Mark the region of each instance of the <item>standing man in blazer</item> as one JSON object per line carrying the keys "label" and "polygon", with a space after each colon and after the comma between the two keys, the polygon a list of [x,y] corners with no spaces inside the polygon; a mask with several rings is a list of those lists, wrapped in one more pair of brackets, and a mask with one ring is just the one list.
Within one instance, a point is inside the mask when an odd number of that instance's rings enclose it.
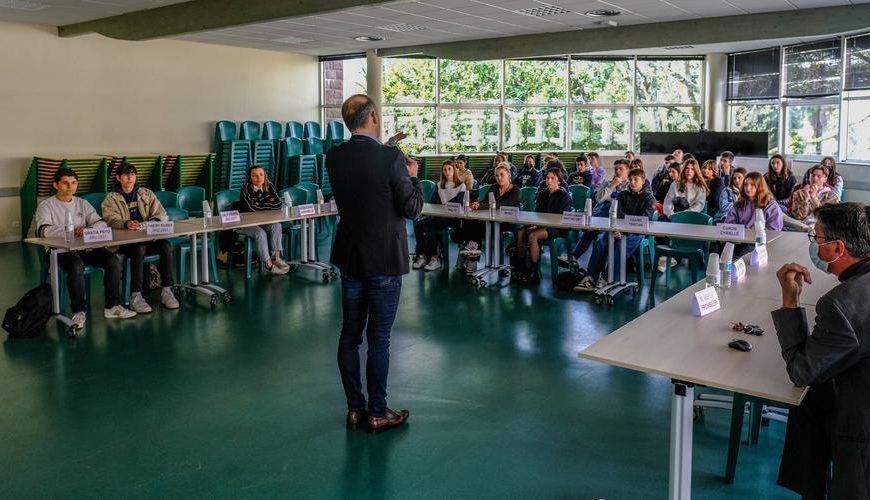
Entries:
{"label": "standing man in blazer", "polygon": [[[342,107],[342,117],[352,136],[348,141],[327,152],[326,164],[340,217],[331,260],[341,270],[343,321],[337,356],[339,368],[348,406],[347,425],[354,430],[366,419],[370,433],[403,425],[409,415],[408,410],[392,411],[386,404],[390,333],[397,312],[403,275],[409,273],[409,258],[405,219],[415,219],[422,211],[423,199],[416,161],[405,157],[398,148],[383,145],[378,138],[380,133],[380,115],[374,103],[368,96],[359,94],[346,99]],[[361,387],[359,350],[364,329],[368,343],[366,370],[368,403]]]}
{"label": "standing man in blazer", "polygon": [[870,301],[870,208],[860,203],[827,204],[816,209],[817,223],[809,233],[811,260],[820,271],[836,275],[840,283],[819,299],[816,305],[815,323],[810,329],[805,309],[799,306],[802,287],[812,282],[809,270],[798,264],[786,264],[776,273],[782,288],[782,308],[772,312],[777,335],[790,379],[799,387],[810,386],[800,406],[790,408],[778,483],[800,494],[806,499],[822,499],[826,497],[826,472],[833,461],[832,498],[870,499],[870,351],[870,312],[866,306]]}

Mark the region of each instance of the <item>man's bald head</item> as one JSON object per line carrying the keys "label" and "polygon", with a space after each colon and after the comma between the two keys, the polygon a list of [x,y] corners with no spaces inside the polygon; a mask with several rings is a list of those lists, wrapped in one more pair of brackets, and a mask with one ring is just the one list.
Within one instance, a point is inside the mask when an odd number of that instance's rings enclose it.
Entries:
{"label": "man's bald head", "polygon": [[352,132],[365,128],[372,116],[372,113],[376,110],[374,102],[366,95],[362,94],[357,94],[350,97],[343,103],[342,110],[342,116],[346,126]]}

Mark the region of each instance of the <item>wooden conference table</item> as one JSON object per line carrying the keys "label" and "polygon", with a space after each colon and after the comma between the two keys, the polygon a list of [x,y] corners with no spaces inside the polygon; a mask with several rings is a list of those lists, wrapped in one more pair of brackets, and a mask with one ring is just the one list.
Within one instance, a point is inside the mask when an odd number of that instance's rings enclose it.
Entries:
{"label": "wooden conference table", "polygon": [[[231,299],[228,291],[210,282],[208,260],[208,237],[214,232],[274,223],[299,222],[301,226],[301,252],[299,260],[290,262],[291,269],[307,268],[312,269],[326,281],[337,278],[337,271],[329,264],[320,262],[315,259],[316,237],[314,219],[338,215],[331,204],[303,205],[296,207],[288,218],[280,210],[243,213],[239,214],[239,222],[222,223],[220,217],[212,217],[208,222],[201,218],[192,218],[174,221],[173,232],[164,234],[147,234],[146,230],[134,231],[123,229],[112,230],[112,240],[86,243],[79,237],[67,243],[62,237],[50,238],[40,237],[24,239],[26,243],[45,247],[49,252],[49,274],[53,297],[53,312],[58,322],[66,326],[68,335],[74,336],[77,332],[70,318],[63,315],[60,309],[60,288],[58,268],[58,255],[65,252],[80,251],[180,237],[189,237],[191,247],[191,281],[177,286],[207,296],[213,308],[220,298],[229,303]],[[200,252],[196,251],[199,243]]]}
{"label": "wooden conference table", "polygon": [[[767,265],[759,268],[747,267],[747,277],[730,288],[718,290],[721,308],[703,317],[692,316],[692,300],[694,293],[704,288],[704,282],[697,283],[598,341],[580,353],[581,357],[621,367],[671,378],[674,386],[672,400],[669,499],[691,499],[692,440],[694,385],[698,384],[793,405],[799,404],[807,389],[795,387],[788,377],[770,313],[781,306],[781,292],[775,273],[783,263],[796,262],[812,269],[813,284],[805,286],[801,299],[809,318],[813,318],[815,301],[837,284],[836,279],[814,269],[808,258],[806,233],[783,233],[767,244],[769,259]],[[730,324],[738,321],[760,325],[767,333],[759,337],[733,331]],[[728,341],[740,337],[751,342],[754,348],[746,353],[727,348]]]}

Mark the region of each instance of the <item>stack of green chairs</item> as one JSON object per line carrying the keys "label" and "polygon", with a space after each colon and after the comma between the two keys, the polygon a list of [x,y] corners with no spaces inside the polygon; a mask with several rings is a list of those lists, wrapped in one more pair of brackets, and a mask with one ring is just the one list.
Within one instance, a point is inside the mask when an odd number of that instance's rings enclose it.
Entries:
{"label": "stack of green chairs", "polygon": [[221,189],[240,189],[246,180],[247,168],[252,164],[251,151],[251,142],[244,140],[238,140],[236,141],[226,141],[223,146],[223,154],[221,168],[219,174]]}
{"label": "stack of green chairs", "polygon": [[436,156],[427,156],[419,166],[420,167],[419,178],[424,179],[428,179],[436,182],[440,180],[441,168],[443,162],[452,158],[450,155],[438,155]]}
{"label": "stack of green chairs", "polygon": [[251,165],[257,165],[262,166],[269,179],[275,179],[276,173],[274,146],[275,142],[271,140],[257,140],[251,142],[253,155],[252,161]]}
{"label": "stack of green chairs", "polygon": [[327,125],[327,131],[324,143],[324,151],[327,152],[331,149],[345,142],[345,128],[342,122],[336,120],[334,121],[330,121]]}
{"label": "stack of green chairs", "polygon": [[275,121],[268,121],[264,123],[262,133],[261,139],[268,140],[280,140],[281,138],[282,127],[280,123]]}
{"label": "stack of green chairs", "polygon": [[304,154],[316,155],[320,155],[324,153],[324,142],[321,138],[309,137],[303,140],[303,146]]}
{"label": "stack of green chairs", "polygon": [[[482,156],[468,156],[469,163],[468,168],[472,170],[475,179],[480,179],[485,172],[489,169],[495,156],[496,155],[486,155]],[[438,166],[439,176],[440,174],[440,161]]]}
{"label": "stack of green chairs", "polygon": [[241,124],[239,134],[239,140],[256,140],[260,138],[261,134],[261,127],[259,123],[254,121],[246,121]]}
{"label": "stack of green chairs", "polygon": [[215,180],[214,165],[214,155],[206,153],[201,154],[188,154],[178,155],[176,162],[177,162],[173,176],[173,181],[167,189],[179,190],[188,186],[199,186],[206,190],[206,197],[210,198],[213,192]]}
{"label": "stack of green chairs", "polygon": [[304,139],[304,127],[302,123],[295,121],[288,121],[286,125],[284,137],[287,138],[293,138]]}
{"label": "stack of green chairs", "polygon": [[162,156],[158,155],[121,156],[116,156],[106,155],[107,159],[107,175],[108,185],[111,187],[115,180],[117,168],[122,163],[128,163],[137,167],[137,183],[154,191],[160,191],[163,187],[162,164]]}
{"label": "stack of green chairs", "polygon": [[307,121],[304,125],[304,138],[315,138],[322,139],[321,127],[319,122],[313,121]]}
{"label": "stack of green chairs", "polygon": [[279,189],[290,186],[283,181],[288,177],[289,160],[293,157],[298,156],[303,154],[303,148],[302,139],[293,137],[289,137],[280,141],[278,160],[278,168],[274,181],[279,187]]}
{"label": "stack of green chairs", "polygon": [[213,151],[217,154],[218,158],[221,158],[223,142],[238,139],[238,133],[236,124],[233,122],[224,120],[216,123],[213,142]]}
{"label": "stack of green chairs", "polygon": [[324,160],[319,166],[319,177],[321,189],[325,199],[328,200],[331,198],[333,192],[331,186],[331,184],[328,173],[325,163],[325,157]]}
{"label": "stack of green chairs", "polygon": [[301,182],[305,182],[318,183],[318,163],[316,155],[296,155],[287,158],[287,167],[282,173],[281,186],[293,186]]}
{"label": "stack of green chairs", "polygon": [[[296,248],[300,247],[301,237],[301,224],[297,221],[287,222],[282,224],[282,231],[285,237],[283,252],[285,256],[285,260],[294,260],[298,259],[299,253]],[[289,193],[293,206],[297,206],[308,203],[308,194],[305,190],[295,187],[288,187],[279,191],[279,198],[283,200],[285,192]]]}

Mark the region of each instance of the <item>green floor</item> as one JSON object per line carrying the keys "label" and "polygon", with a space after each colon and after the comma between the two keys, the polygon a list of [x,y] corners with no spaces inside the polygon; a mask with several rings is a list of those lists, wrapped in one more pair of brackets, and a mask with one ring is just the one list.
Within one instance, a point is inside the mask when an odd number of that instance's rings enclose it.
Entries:
{"label": "green floor", "polygon": [[[70,342],[51,321],[47,336],[29,341],[4,341],[0,362],[0,498],[134,498],[138,497],[311,498],[539,498],[618,499],[667,497],[670,411],[670,381],[579,359],[577,352],[642,312],[650,300],[645,290],[638,300],[623,298],[610,309],[570,295],[554,294],[548,282],[537,288],[509,287],[477,292],[457,272],[413,273],[405,279],[399,316],[393,332],[389,403],[395,408],[411,409],[408,426],[376,436],[344,429],[344,402],[334,357],[341,316],[339,286],[300,278],[257,275],[247,282],[241,269],[220,276],[236,300],[211,312],[203,300],[184,303],[180,311],[161,311],[131,320],[108,322],[101,317],[102,291],[97,283],[85,336]],[[723,482],[729,415],[723,410],[708,410],[705,421],[695,426],[693,490],[696,498],[795,498],[774,484],[785,426],[775,422],[762,431],[759,445],[742,446],[735,485]],[[0,306],[7,307],[38,281],[36,254],[17,243],[0,245],[0,271],[6,284],[0,291]],[[684,270],[676,274],[675,286],[687,278]]]}

